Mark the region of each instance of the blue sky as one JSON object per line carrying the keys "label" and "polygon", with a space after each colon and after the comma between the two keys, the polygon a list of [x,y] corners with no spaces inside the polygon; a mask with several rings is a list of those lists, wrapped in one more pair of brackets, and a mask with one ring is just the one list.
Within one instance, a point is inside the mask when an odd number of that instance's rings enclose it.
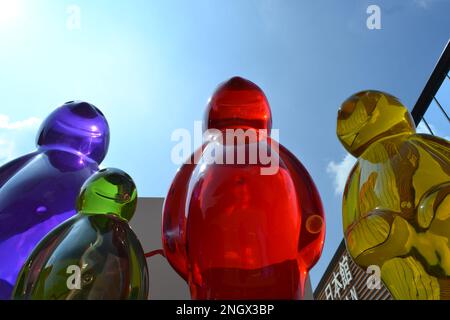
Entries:
{"label": "blue sky", "polygon": [[[334,1],[231,0],[227,1],[136,1],[78,0],[65,1],[37,0],[0,0],[0,164],[34,149],[34,137],[40,121],[56,107],[68,100],[86,100],[98,106],[107,116],[112,132],[110,151],[103,165],[118,167],[130,173],[135,179],[141,196],[164,196],[177,169],[170,157],[172,147],[171,134],[177,127],[193,131],[194,121],[201,120],[207,99],[217,84],[237,74],[256,82],[265,92],[271,104],[275,129],[280,129],[280,141],[294,153],[310,171],[321,193],[327,216],[327,236],[323,257],[311,273],[313,285],[317,284],[342,238],[341,199],[337,185],[342,182],[352,161],[338,142],[335,133],[336,112],[341,102],[353,93],[365,89],[385,90],[398,97],[410,108],[414,105],[450,35],[450,1],[441,0],[367,1],[362,0]],[[374,3],[381,8],[381,30],[368,30],[366,8]],[[73,4],[81,9],[80,29],[72,30],[67,27],[68,7]]]}

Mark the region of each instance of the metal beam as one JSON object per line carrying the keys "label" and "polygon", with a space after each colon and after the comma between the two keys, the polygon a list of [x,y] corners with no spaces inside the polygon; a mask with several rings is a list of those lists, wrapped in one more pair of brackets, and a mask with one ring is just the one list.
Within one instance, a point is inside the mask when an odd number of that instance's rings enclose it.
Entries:
{"label": "metal beam", "polygon": [[424,115],[431,103],[433,99],[440,87],[442,83],[448,75],[450,68],[450,40],[446,46],[442,54],[425,87],[418,99],[411,113],[417,126],[420,123]]}

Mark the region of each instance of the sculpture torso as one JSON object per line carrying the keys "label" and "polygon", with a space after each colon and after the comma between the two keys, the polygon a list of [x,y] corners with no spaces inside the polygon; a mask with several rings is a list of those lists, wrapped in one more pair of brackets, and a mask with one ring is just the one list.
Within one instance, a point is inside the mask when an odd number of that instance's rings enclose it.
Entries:
{"label": "sculpture torso", "polygon": [[98,168],[96,163],[85,161],[80,165],[81,157],[65,152],[48,150],[35,156],[9,180],[3,186],[0,190],[0,259],[2,263],[0,270],[0,279],[9,283],[13,286],[20,269],[28,256],[37,244],[51,229],[75,214],[75,200],[82,185]]}
{"label": "sculpture torso", "polygon": [[416,134],[412,132],[393,133],[368,144],[361,154],[348,179],[343,198],[343,225],[347,248],[357,264],[365,268],[374,265],[381,267],[382,279],[396,299],[449,299],[450,253],[449,245],[450,233],[450,145],[446,140],[428,135]]}
{"label": "sculpture torso", "polygon": [[[191,271],[190,277],[191,291],[194,297],[200,299],[265,298],[276,297],[280,299],[297,299],[303,297],[300,273],[307,270],[298,260],[298,247],[301,223],[301,213],[296,189],[288,171],[282,163],[276,175],[260,175],[260,165],[247,165],[211,164],[201,169],[192,179],[186,205],[189,213],[187,227],[187,245],[188,259]],[[237,147],[223,145],[224,154],[231,151]]]}
{"label": "sculpture torso", "polygon": [[[179,170],[171,186],[164,205],[163,222],[163,242],[166,257],[175,270],[189,283],[193,299],[301,299],[308,272],[318,260],[322,252],[325,230],[323,209],[317,189],[306,170],[293,154],[268,136],[271,128],[271,113],[266,97],[259,87],[247,80],[235,77],[220,86],[210,100],[206,114],[205,124],[209,138],[203,145]],[[226,134],[229,129],[236,136],[237,142]],[[262,155],[269,156],[263,160]]]}
{"label": "sculpture torso", "polygon": [[80,189],[77,204],[77,215],[50,231],[33,251],[22,269],[14,290],[14,299],[39,300],[43,299],[60,300],[91,300],[148,299],[148,270],[142,246],[127,222],[135,212],[137,197],[136,188],[131,178],[122,171],[115,169],[103,169],[89,178]]}

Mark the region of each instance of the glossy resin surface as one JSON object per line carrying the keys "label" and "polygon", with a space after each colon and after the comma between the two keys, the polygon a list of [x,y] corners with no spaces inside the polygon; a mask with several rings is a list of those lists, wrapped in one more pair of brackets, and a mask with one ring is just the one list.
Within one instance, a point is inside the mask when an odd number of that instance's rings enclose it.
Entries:
{"label": "glossy resin surface", "polygon": [[83,186],[77,202],[77,215],[65,222],[49,233],[33,252],[20,273],[13,295],[15,299],[95,300],[102,299],[112,300],[125,299],[148,299],[148,272],[143,250],[140,243],[128,223],[135,211],[137,200],[137,192],[133,181],[126,173],[117,169],[103,169],[89,179]]}
{"label": "glossy resin surface", "polygon": [[[272,122],[269,104],[262,90],[250,81],[236,77],[220,85],[210,100],[205,115],[205,133],[208,137],[206,143],[181,167],[171,186],[165,203],[163,217],[163,240],[166,256],[173,267],[188,282],[194,299],[299,299],[303,297],[304,282],[310,269],[314,266],[321,254],[325,231],[324,213],[318,192],[308,172],[294,155],[269,137]],[[269,173],[261,170],[270,166],[265,157],[268,153],[277,164],[277,169]],[[235,137],[226,136],[229,130],[233,130]],[[255,132],[245,139],[245,133]]]}
{"label": "glossy resin surface", "polygon": [[380,267],[382,279],[395,299],[450,299],[450,251],[449,247],[450,225],[450,145],[447,140],[428,135],[415,133],[415,127],[408,111],[396,98],[388,94],[376,91],[365,91],[350,97],[342,106],[338,115],[337,134],[342,143],[351,154],[359,158],[350,174],[343,197],[343,226],[347,247],[355,262],[364,268],[374,265]]}
{"label": "glossy resin surface", "polygon": [[94,173],[98,170],[98,166],[107,153],[109,142],[109,130],[107,121],[99,109],[89,103],[71,101],[56,109],[43,123],[37,136],[37,151],[21,157],[0,167],[0,299],[9,299],[18,274],[25,261],[38,242],[52,229],[75,214],[75,201],[81,186]]}

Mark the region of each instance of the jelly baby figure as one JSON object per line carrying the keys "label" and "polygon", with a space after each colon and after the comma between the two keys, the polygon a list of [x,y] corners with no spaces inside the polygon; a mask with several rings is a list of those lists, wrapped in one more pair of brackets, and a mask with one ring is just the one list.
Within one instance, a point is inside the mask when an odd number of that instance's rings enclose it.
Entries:
{"label": "jelly baby figure", "polygon": [[375,91],[364,91],[354,95],[344,102],[338,113],[337,134],[344,147],[358,159],[348,178],[343,197],[343,226],[347,248],[356,263],[363,268],[377,266],[381,272],[381,278],[395,299],[450,299],[450,145],[447,140],[425,134],[416,134],[413,120],[406,107],[401,104],[398,99],[386,93]]}
{"label": "jelly baby figure", "polygon": [[137,192],[133,180],[123,171],[111,168],[101,170],[86,181],[81,190],[77,203],[78,214],[55,228],[41,241],[32,253],[21,271],[13,295],[13,299],[89,300],[148,299],[148,270],[143,250],[140,243],[128,223],[135,211],[137,202]]}
{"label": "jelly baby figure", "polygon": [[324,214],[319,194],[308,172],[294,155],[270,137],[272,120],[270,106],[263,91],[254,83],[239,77],[234,77],[219,86],[209,101],[205,115],[204,128],[205,142],[179,170],[168,192],[163,211],[163,243],[166,257],[177,272],[189,283],[192,299],[302,299],[304,295],[304,284],[310,270],[320,257],[324,241],[325,227]]}
{"label": "jelly baby figure", "polygon": [[37,150],[10,162],[0,168],[0,299],[9,299],[18,274],[21,268],[31,252],[40,240],[52,229],[75,214],[75,202],[78,192],[85,181],[95,172],[107,153],[109,142],[109,129],[107,121],[101,111],[89,103],[71,101],[58,108],[48,116],[42,125],[37,136]]}

